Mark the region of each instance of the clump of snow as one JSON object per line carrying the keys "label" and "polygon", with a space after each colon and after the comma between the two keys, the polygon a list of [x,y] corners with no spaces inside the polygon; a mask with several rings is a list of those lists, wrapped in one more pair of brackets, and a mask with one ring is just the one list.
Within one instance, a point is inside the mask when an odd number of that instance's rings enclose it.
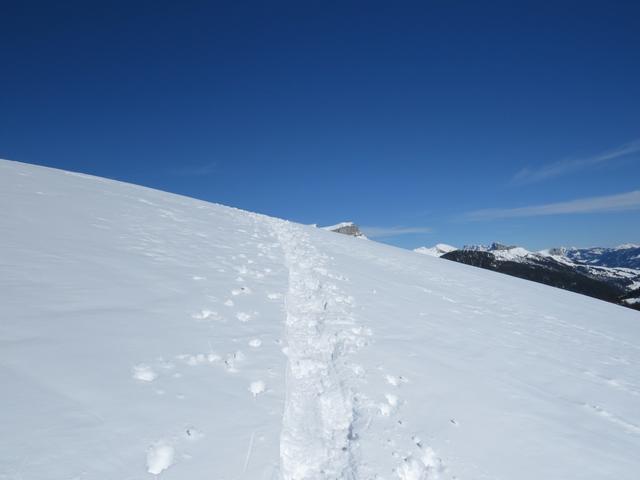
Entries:
{"label": "clump of snow", "polygon": [[151,382],[155,380],[159,375],[148,365],[144,364],[140,364],[133,367],[133,372],[132,374],[133,378],[146,382]]}
{"label": "clump of snow", "polygon": [[147,454],[147,471],[152,474],[158,475],[171,466],[174,462],[175,450],[173,446],[163,442],[159,442],[149,447]]}
{"label": "clump of snow", "polygon": [[251,392],[254,397],[254,398],[265,391],[266,387],[265,381],[259,380],[251,383],[249,387],[249,391]]}
{"label": "clump of snow", "polygon": [[385,394],[385,397],[390,406],[394,407],[398,406],[398,396],[393,394]]}
{"label": "clump of snow", "polygon": [[201,311],[193,314],[192,317],[195,319],[202,320],[206,320],[212,317],[214,317],[214,318],[218,316],[217,312],[207,309],[202,309]]}

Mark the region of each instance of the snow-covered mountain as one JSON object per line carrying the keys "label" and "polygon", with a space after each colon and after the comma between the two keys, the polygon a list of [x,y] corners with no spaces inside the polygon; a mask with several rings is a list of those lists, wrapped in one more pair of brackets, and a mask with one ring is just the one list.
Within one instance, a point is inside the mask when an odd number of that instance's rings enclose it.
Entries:
{"label": "snow-covered mountain", "polygon": [[497,258],[502,260],[519,261],[523,261],[535,254],[521,247],[506,245],[496,242],[495,242],[488,246],[480,245],[465,245],[462,250],[471,251],[490,252]]}
{"label": "snow-covered mountain", "polygon": [[562,255],[569,259],[575,263],[614,268],[628,268],[640,270],[640,246],[633,244],[627,244],[612,248],[604,248],[600,247],[590,248],[570,248],[562,249]]}
{"label": "snow-covered mountain", "polygon": [[436,257],[440,257],[445,254],[457,249],[456,247],[446,244],[440,243],[430,247],[419,247],[413,250],[416,252],[422,254]]}
{"label": "snow-covered mountain", "polygon": [[633,480],[640,469],[640,372],[640,315],[635,311],[554,288],[298,224],[115,181],[0,160],[0,263],[1,267],[0,336],[0,479],[197,479],[370,480],[496,479]]}
{"label": "snow-covered mountain", "polygon": [[[568,252],[577,250],[555,248],[538,252],[531,252],[521,247],[493,243],[489,246],[473,245],[445,254],[443,258],[503,273],[580,293],[640,310],[640,300],[636,300],[640,295],[640,271],[632,268],[612,267],[596,265],[601,260],[594,260],[595,251],[589,262],[583,263]],[[603,251],[617,249],[590,249]]]}

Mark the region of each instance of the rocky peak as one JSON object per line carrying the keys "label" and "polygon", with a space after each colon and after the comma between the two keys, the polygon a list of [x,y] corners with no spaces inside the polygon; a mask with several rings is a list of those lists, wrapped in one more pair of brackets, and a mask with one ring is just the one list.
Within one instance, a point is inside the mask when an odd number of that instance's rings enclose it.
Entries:
{"label": "rocky peak", "polygon": [[361,231],[355,223],[351,222],[342,222],[335,225],[323,227],[323,229],[342,234],[347,235],[353,236],[359,238],[367,238]]}

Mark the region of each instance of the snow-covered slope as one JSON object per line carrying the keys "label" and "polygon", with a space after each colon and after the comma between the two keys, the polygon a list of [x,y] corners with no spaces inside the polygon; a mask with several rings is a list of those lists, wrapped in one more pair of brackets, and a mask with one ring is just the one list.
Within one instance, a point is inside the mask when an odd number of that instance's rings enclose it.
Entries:
{"label": "snow-covered slope", "polygon": [[435,257],[439,257],[447,253],[457,250],[457,248],[453,246],[446,244],[439,243],[432,247],[419,247],[413,250],[418,253]]}
{"label": "snow-covered slope", "polygon": [[635,479],[640,468],[640,371],[640,316],[637,312],[579,295],[479,269],[230,208],[113,181],[4,161],[0,163],[0,263],[2,283],[0,309],[0,479],[146,479],[158,474],[164,479],[520,479]]}

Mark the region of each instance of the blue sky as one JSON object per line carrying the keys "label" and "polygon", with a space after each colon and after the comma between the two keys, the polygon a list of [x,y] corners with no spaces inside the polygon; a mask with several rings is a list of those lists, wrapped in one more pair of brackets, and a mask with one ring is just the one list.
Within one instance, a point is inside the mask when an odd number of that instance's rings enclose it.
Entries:
{"label": "blue sky", "polygon": [[4,3],[0,36],[0,157],[110,177],[307,223],[330,224],[349,219],[359,223],[380,240],[410,248],[444,241],[456,245],[502,241],[535,249],[558,245],[615,245],[640,239],[640,2],[314,2],[161,2],[23,2]]}

